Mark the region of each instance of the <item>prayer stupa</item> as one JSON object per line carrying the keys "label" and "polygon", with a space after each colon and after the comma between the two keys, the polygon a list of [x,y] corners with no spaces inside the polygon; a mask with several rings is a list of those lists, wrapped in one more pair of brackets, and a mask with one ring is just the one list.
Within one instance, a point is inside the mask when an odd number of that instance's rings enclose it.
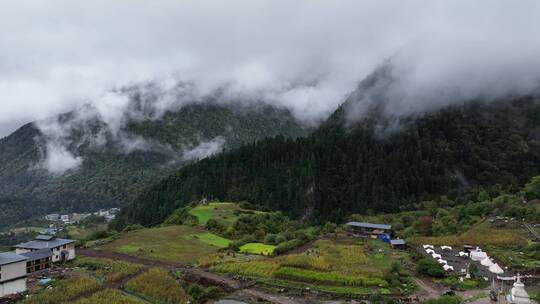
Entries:
{"label": "prayer stupa", "polygon": [[514,287],[510,290],[510,294],[507,297],[507,299],[508,303],[513,304],[530,304],[532,303],[528,294],[525,289],[525,285],[521,282],[521,279],[519,273],[517,274],[517,278],[513,286]]}

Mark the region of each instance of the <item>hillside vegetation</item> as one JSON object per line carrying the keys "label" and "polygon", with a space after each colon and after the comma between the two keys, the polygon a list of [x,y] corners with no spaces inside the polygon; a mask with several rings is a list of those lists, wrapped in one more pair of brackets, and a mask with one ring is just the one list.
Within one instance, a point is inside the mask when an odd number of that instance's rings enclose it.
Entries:
{"label": "hillside vegetation", "polygon": [[540,105],[535,98],[525,97],[488,103],[474,102],[451,106],[438,111],[414,117],[402,118],[397,125],[373,114],[363,121],[352,124],[346,119],[346,108],[342,107],[324,124],[307,138],[288,139],[283,137],[263,140],[185,167],[145,191],[130,203],[122,212],[119,227],[131,223],[149,224],[162,221],[174,210],[203,196],[232,201],[249,201],[257,204],[260,209],[279,210],[295,218],[309,218],[319,221],[329,220],[341,222],[351,213],[363,213],[394,212],[414,209],[417,202],[445,195],[458,202],[464,202],[464,194],[479,187],[498,185],[507,190],[512,191],[540,172]]}
{"label": "hillside vegetation", "polygon": [[[185,157],[184,152],[195,148],[200,144],[220,138],[223,143],[222,149],[227,150],[271,136],[280,135],[294,137],[306,135],[306,131],[291,115],[288,111],[265,106],[253,107],[208,102],[188,105],[176,111],[167,112],[159,119],[135,119],[128,121],[122,131],[125,138],[115,138],[98,121],[79,126],[79,122],[75,119],[77,112],[65,114],[53,119],[61,126],[65,126],[70,133],[67,137],[71,144],[66,147],[73,155],[84,159],[80,167],[61,174],[51,174],[42,167],[43,159],[46,155],[45,135],[32,123],[24,126],[9,136],[0,140],[0,205],[5,211],[0,216],[0,226],[5,226],[26,218],[47,212],[70,211],[94,211],[99,208],[109,206],[118,206],[124,201],[136,197],[146,186],[194,160]],[[127,151],[123,140],[134,138],[145,141],[147,146],[143,149]],[[105,144],[98,146],[88,138],[104,138]]]}

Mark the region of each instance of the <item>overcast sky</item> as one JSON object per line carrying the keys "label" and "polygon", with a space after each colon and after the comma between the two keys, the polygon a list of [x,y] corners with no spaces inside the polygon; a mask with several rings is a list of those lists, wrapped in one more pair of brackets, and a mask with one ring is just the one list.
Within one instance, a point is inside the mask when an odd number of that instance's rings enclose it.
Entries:
{"label": "overcast sky", "polygon": [[431,103],[437,94],[452,92],[464,98],[482,95],[526,92],[538,87],[540,70],[540,1],[436,1],[432,0],[418,1],[305,0],[187,1],[149,0],[85,1],[5,0],[0,11],[0,136],[6,135],[25,122],[46,117],[99,98],[112,88],[145,80],[178,80],[194,82],[202,92],[227,84],[233,92],[264,96],[276,103],[289,107],[298,118],[314,123],[328,116],[363,77],[368,74],[385,59],[392,58],[404,78],[395,106],[397,112],[420,108]]}

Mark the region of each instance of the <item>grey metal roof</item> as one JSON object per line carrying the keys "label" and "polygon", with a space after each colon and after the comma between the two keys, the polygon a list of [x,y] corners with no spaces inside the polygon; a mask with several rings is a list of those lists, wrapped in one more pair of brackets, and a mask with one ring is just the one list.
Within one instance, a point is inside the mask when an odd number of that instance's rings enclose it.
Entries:
{"label": "grey metal roof", "polygon": [[391,245],[405,245],[406,241],[405,243],[405,240],[401,239],[397,239],[393,240],[390,240]]}
{"label": "grey metal roof", "polygon": [[0,265],[5,265],[18,262],[27,260],[28,259],[24,256],[17,254],[13,252],[4,252],[0,253]]}
{"label": "grey metal roof", "polygon": [[52,235],[39,235],[35,237],[35,240],[42,240],[49,241],[55,237]]}
{"label": "grey metal roof", "polygon": [[383,224],[378,224],[362,222],[349,222],[345,225],[356,227],[366,228],[377,229],[389,230],[391,229],[391,225]]}
{"label": "grey metal roof", "polygon": [[72,243],[76,242],[74,241],[75,240],[54,238],[55,239],[53,239],[49,241],[35,240],[15,245],[14,248],[33,249],[37,249],[52,248]]}
{"label": "grey metal roof", "polygon": [[42,249],[29,252],[25,253],[20,254],[28,258],[28,260],[36,260],[48,257],[52,257],[53,254],[51,250],[47,248],[43,249]]}

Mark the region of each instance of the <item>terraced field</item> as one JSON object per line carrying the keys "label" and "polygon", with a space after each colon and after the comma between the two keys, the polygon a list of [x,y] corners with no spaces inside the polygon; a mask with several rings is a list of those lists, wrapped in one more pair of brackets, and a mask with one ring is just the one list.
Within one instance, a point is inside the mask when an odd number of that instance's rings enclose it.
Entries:
{"label": "terraced field", "polygon": [[385,274],[390,272],[394,261],[403,264],[409,263],[407,253],[393,250],[387,245],[379,241],[369,242],[367,244],[343,243],[327,240],[318,240],[312,248],[301,254],[296,254],[267,258],[257,258],[247,261],[245,259],[236,261],[225,258],[220,262],[214,260],[210,268],[212,271],[234,275],[250,277],[264,284],[286,287],[286,285],[312,288],[331,293],[342,294],[366,294],[375,293],[386,294],[392,292],[391,283],[386,280]]}

